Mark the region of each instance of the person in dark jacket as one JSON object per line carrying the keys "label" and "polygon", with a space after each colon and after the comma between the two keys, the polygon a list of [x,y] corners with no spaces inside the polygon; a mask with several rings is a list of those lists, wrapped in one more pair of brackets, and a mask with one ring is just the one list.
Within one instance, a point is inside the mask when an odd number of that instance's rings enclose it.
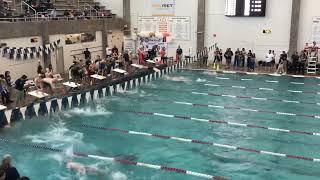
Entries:
{"label": "person in dark jacket", "polygon": [[0,169],[5,171],[5,180],[19,180],[20,176],[19,172],[17,170],[13,165],[12,167],[12,159],[11,155],[8,154],[3,157],[2,163],[0,167]]}
{"label": "person in dark jacket", "polygon": [[230,67],[233,55],[233,53],[231,49],[232,48],[227,48],[226,52],[225,52],[224,56],[226,60],[227,67],[229,70]]}

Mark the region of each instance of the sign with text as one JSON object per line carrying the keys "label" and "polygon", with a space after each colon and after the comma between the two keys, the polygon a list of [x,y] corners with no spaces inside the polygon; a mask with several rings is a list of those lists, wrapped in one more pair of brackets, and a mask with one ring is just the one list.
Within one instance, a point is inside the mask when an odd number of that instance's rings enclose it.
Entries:
{"label": "sign with text", "polygon": [[157,24],[158,20],[157,17],[139,17],[139,31],[142,32],[156,32],[157,30]]}
{"label": "sign with text", "polygon": [[131,52],[135,52],[134,40],[132,38],[128,37],[124,37],[124,51],[126,51],[130,52],[131,50]]}
{"label": "sign with text", "polygon": [[319,44],[320,42],[320,17],[314,17],[312,21],[312,41],[318,42],[316,43]]}
{"label": "sign with text", "polygon": [[151,0],[152,17],[153,16],[175,16],[175,0]]}
{"label": "sign with text", "polygon": [[140,17],[139,18],[139,31],[142,32],[146,31],[147,32],[158,32],[163,33],[167,32],[171,33],[174,39],[179,40],[187,41],[190,40],[191,36],[191,18],[186,16],[164,17],[154,17],[142,16]]}
{"label": "sign with text", "polygon": [[159,46],[160,48],[165,47],[167,50],[168,46],[168,45],[165,41],[164,43],[162,38],[154,38],[156,37],[150,38],[144,37],[140,37],[139,40],[139,47],[144,47],[144,49],[151,50],[154,46],[158,45],[156,46]]}

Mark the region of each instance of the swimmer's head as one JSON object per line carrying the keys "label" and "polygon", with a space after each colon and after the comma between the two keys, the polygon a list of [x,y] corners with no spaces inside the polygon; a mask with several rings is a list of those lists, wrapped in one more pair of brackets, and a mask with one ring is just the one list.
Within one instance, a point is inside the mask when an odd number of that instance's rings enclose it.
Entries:
{"label": "swimmer's head", "polygon": [[2,165],[2,167],[7,168],[11,166],[12,156],[9,154],[7,154],[3,156]]}

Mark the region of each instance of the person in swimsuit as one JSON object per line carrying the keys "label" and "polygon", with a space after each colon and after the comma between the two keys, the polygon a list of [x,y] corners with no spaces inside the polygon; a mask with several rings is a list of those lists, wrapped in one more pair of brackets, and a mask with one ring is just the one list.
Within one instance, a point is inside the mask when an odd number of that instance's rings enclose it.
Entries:
{"label": "person in swimsuit", "polygon": [[102,175],[105,173],[97,168],[93,167],[89,167],[77,162],[68,161],[67,163],[66,161],[66,168],[74,171],[80,174],[81,175],[85,175],[89,173],[92,174],[97,174]]}

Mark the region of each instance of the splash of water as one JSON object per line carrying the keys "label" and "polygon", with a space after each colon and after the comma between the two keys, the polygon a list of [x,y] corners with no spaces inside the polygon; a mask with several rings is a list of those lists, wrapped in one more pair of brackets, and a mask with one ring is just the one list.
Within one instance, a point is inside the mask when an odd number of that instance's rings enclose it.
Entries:
{"label": "splash of water", "polygon": [[112,180],[127,180],[127,176],[123,173],[118,171],[116,172],[112,172],[111,175]]}
{"label": "splash of water", "polygon": [[88,107],[89,108],[76,108],[66,112],[63,114],[67,117],[72,117],[73,115],[82,116],[90,117],[95,116],[105,116],[113,114],[111,113],[113,112],[106,111],[105,108],[104,108],[98,104],[96,107],[96,108],[94,111],[93,109]]}
{"label": "splash of water", "polygon": [[70,130],[66,127],[65,122],[60,121],[54,123],[48,127],[45,131],[38,134],[32,135],[28,135],[24,137],[25,139],[29,140],[33,143],[38,144],[49,144],[54,148],[60,148],[72,145],[73,144],[82,144],[83,134],[79,132],[73,131]]}
{"label": "splash of water", "polygon": [[208,80],[199,78],[195,81],[198,82],[202,83],[200,82],[206,82]]}
{"label": "splash of water", "polygon": [[166,80],[178,82],[190,82],[191,80],[185,77],[181,76],[176,76],[172,77],[166,76],[163,78]]}
{"label": "splash of water", "polygon": [[206,71],[204,72],[203,73],[203,74],[211,76],[216,76],[218,74],[216,72]]}

